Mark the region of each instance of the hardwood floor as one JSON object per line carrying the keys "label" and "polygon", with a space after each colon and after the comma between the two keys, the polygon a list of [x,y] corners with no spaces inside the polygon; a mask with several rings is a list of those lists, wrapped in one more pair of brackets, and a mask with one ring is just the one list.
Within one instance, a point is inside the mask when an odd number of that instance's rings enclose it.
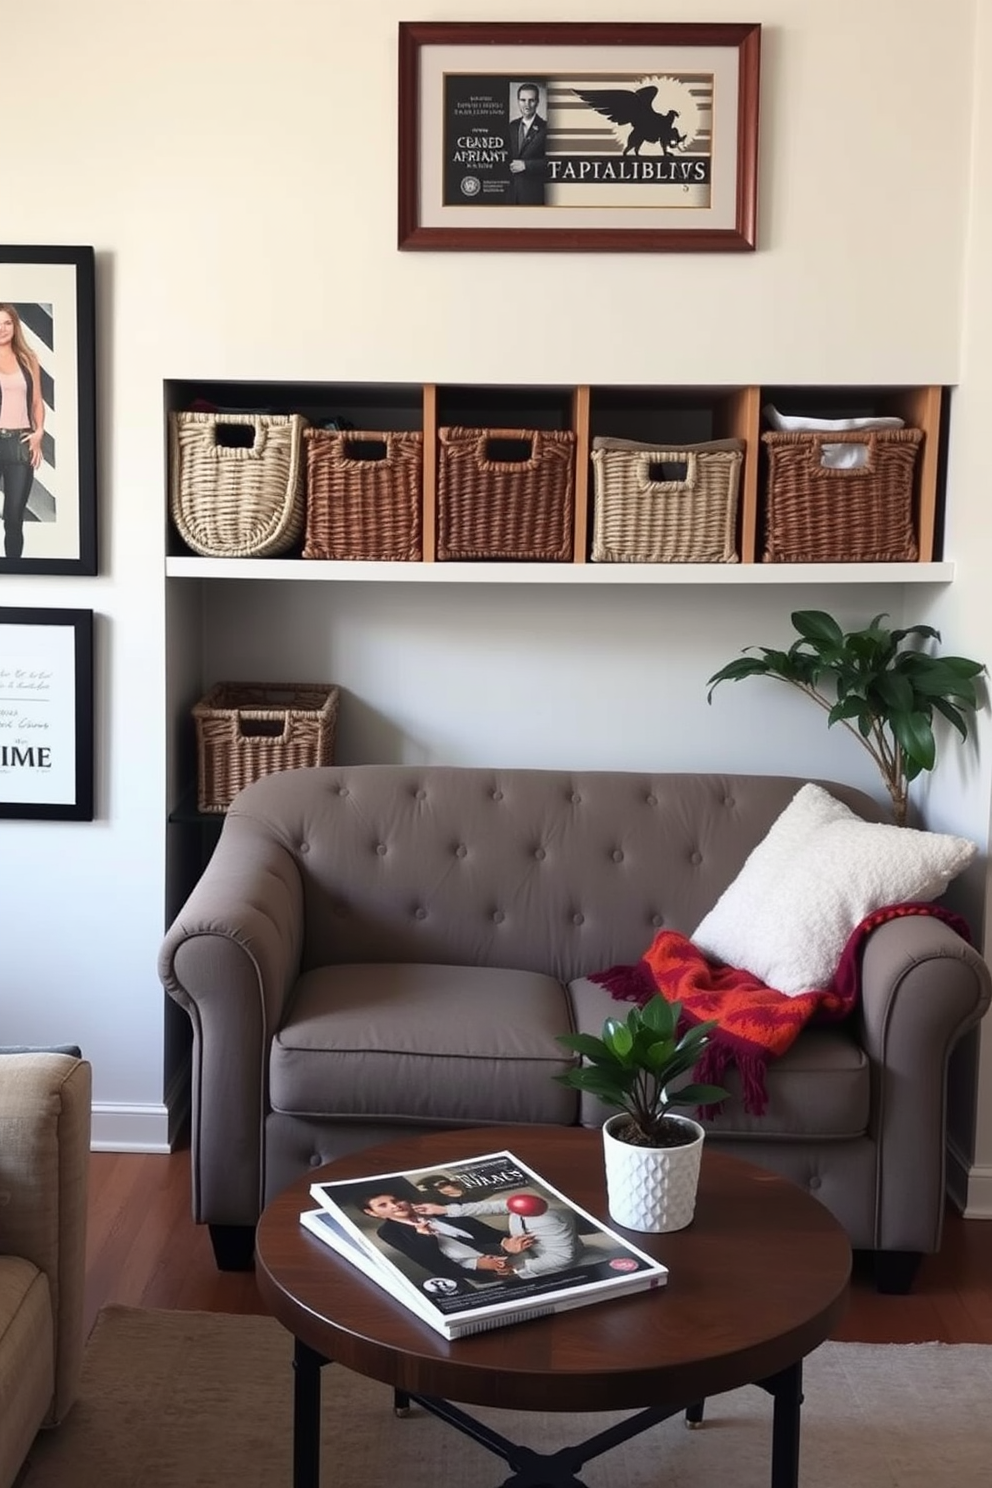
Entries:
{"label": "hardwood floor", "polygon": [[[189,1151],[183,1148],[167,1156],[94,1153],[91,1165],[86,1321],[87,1332],[101,1307],[110,1303],[144,1307],[253,1314],[264,1313],[252,1273],[217,1272],[206,1227],[194,1225],[190,1216]],[[879,1296],[866,1269],[857,1264],[848,1314],[833,1337],[847,1341],[905,1343],[926,1341],[992,1343],[992,1221],[964,1220],[949,1208],[940,1255],[925,1258],[912,1292],[906,1296]]]}

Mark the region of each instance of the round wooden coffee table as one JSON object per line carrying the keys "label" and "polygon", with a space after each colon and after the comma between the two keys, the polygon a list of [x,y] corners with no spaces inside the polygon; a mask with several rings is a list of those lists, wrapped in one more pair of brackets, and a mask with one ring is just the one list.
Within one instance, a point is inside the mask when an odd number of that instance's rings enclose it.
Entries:
{"label": "round wooden coffee table", "polygon": [[[261,1298],[295,1339],[294,1488],[319,1488],[320,1367],[331,1361],[392,1386],[401,1405],[408,1396],[486,1446],[515,1469],[502,1488],[579,1485],[578,1469],[594,1456],[684,1409],[697,1420],[705,1397],[756,1383],[773,1396],[771,1488],[795,1488],[798,1478],[802,1359],[829,1336],[845,1311],[851,1256],[846,1233],[823,1206],[800,1188],[751,1164],[705,1148],[695,1218],[685,1231],[656,1236],[620,1231],[670,1268],[668,1286],[448,1342],[301,1227],[299,1212],[313,1206],[309,1183],[436,1166],[494,1151],[509,1150],[579,1205],[612,1226],[606,1203],[601,1133],[577,1128],[512,1126],[437,1132],[373,1147],[312,1171],[267,1205],[257,1230],[256,1271]],[[453,1405],[450,1401],[523,1410],[574,1411],[636,1410],[640,1413],[565,1452],[546,1457],[508,1441]]]}

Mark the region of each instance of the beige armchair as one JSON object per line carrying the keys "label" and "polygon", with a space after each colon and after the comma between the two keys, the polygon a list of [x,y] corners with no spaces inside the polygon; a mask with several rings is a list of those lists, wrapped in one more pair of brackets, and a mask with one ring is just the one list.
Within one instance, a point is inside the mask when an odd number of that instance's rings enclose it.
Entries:
{"label": "beige armchair", "polygon": [[87,1061],[62,1053],[16,1053],[0,1056],[0,1488],[11,1488],[39,1428],[59,1423],[73,1403],[78,1385],[84,1345],[83,1310],[88,1167],[91,1117],[91,1068]]}

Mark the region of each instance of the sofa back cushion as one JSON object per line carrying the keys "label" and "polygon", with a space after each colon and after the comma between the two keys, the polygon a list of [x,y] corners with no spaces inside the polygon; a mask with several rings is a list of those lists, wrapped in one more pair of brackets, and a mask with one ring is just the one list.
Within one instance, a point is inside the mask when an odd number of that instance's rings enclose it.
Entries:
{"label": "sofa back cushion", "polygon": [[[748,855],[805,781],[797,777],[430,766],[347,765],[292,770],[266,777],[240,792],[229,810],[224,832],[237,831],[239,821],[271,834],[299,864],[305,903],[304,969],[345,962],[424,962],[517,968],[546,973],[567,981],[611,965],[636,960],[662,926],[689,934],[740,871]],[[858,813],[876,821],[882,814],[871,798],[853,788],[822,782]]]}

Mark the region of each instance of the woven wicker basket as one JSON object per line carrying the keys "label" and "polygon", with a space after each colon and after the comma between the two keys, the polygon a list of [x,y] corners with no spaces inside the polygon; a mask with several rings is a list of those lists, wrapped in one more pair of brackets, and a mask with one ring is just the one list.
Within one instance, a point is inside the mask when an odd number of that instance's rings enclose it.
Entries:
{"label": "woven wicker basket", "polygon": [[[876,562],[915,561],[918,556],[913,497],[914,470],[923,435],[919,429],[765,433],[761,436],[768,453],[768,479],[763,562]],[[830,468],[823,465],[823,445],[863,445],[867,451],[864,463],[850,468]]]}
{"label": "woven wicker basket", "polygon": [[[648,445],[620,438],[598,437],[593,440],[594,508],[592,562],[686,563],[690,562],[737,563],[736,534],[737,500],[744,445],[742,440],[727,440],[677,446]],[[678,478],[651,478],[657,466],[677,466]]]}
{"label": "woven wicker basket", "polygon": [[337,686],[320,684],[217,683],[191,710],[196,724],[198,756],[198,809],[204,813],[224,812],[240,789],[265,775],[287,769],[332,764],[339,695]]}
{"label": "woven wicker basket", "polygon": [[[423,460],[423,435],[419,432],[346,433],[310,428],[305,433],[307,448],[307,508],[304,559],[418,561],[421,557],[421,503]],[[383,446],[382,458],[360,458],[357,450],[373,444]]]}
{"label": "woven wicker basket", "polygon": [[[290,550],[303,534],[305,518],[305,487],[301,437],[307,421],[299,415],[182,412],[171,416],[171,516],[184,543],[199,555],[214,557],[273,557]],[[218,428],[227,425],[247,426],[254,436],[250,445],[232,445],[218,442]]]}
{"label": "woven wicker basket", "polygon": [[[574,494],[575,434],[567,431],[443,427],[439,429],[437,556],[439,560],[498,558],[518,560],[568,561],[572,560]],[[531,453],[524,459],[499,459],[500,444],[527,444]]]}

